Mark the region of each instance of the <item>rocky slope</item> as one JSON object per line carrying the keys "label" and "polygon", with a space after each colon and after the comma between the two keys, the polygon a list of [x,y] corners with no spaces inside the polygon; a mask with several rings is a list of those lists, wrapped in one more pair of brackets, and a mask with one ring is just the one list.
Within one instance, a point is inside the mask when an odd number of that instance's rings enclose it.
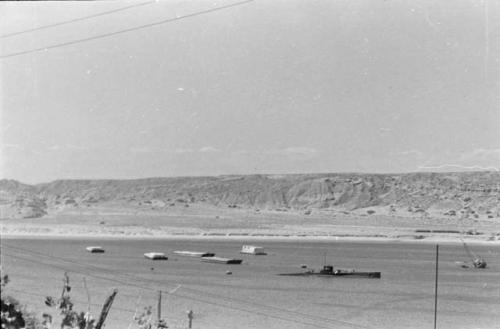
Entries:
{"label": "rocky slope", "polygon": [[160,211],[179,206],[186,207],[195,204],[204,204],[226,208],[249,208],[263,210],[299,211],[305,214],[318,210],[366,211],[369,213],[383,210],[411,215],[423,215],[480,218],[500,218],[500,172],[468,172],[464,173],[360,174],[316,174],[195,177],[156,178],[129,180],[62,180],[29,186],[13,180],[0,180],[0,202],[1,218],[19,218],[40,217],[64,208],[100,206],[110,202],[121,204],[125,207],[148,207]]}

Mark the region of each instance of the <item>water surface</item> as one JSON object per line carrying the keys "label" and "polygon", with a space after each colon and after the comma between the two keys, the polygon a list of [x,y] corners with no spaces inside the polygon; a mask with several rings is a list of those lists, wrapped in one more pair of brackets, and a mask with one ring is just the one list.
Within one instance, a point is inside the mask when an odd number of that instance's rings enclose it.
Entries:
{"label": "water surface", "polygon": [[[2,240],[2,267],[12,279],[5,291],[27,304],[30,309],[42,312],[55,311],[43,305],[44,296],[50,295],[56,297],[61,293],[63,272],[68,270],[72,288],[71,295],[76,302],[76,310],[86,310],[88,304],[83,282],[85,276],[91,299],[91,312],[97,315],[106,296],[114,286],[119,291],[109,315],[106,327],[111,329],[126,328],[132,323],[135,310],[150,305],[156,308],[158,290],[168,292],[178,288],[174,293],[162,295],[162,314],[171,328],[185,328],[187,324],[186,310],[194,311],[193,328],[432,328],[434,319],[435,246],[429,244],[386,242],[382,243],[269,241],[258,242],[269,252],[267,256],[240,255],[239,251],[243,244],[256,244],[248,241],[200,240],[46,240]],[[490,267],[484,270],[462,269],[455,262],[468,260],[462,245],[440,245],[438,304],[438,328],[500,328],[500,246],[474,246],[473,250],[486,258]],[[311,268],[319,269],[324,264],[325,254],[327,263],[340,267],[382,272],[382,279],[297,277],[283,277],[275,274],[301,271],[300,264],[306,264]],[[222,257],[244,258],[243,265],[226,265],[203,263],[197,259],[174,255],[173,250],[211,251]],[[152,261],[144,258],[143,253],[152,251],[165,252],[169,257],[169,261]],[[105,254],[89,254],[84,248],[90,245],[99,245],[107,249]]]}

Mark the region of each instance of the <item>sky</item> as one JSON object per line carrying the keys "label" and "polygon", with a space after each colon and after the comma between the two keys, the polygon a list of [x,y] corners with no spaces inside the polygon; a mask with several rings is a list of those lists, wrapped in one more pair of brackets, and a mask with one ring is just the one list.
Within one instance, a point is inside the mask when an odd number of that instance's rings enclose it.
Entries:
{"label": "sky", "polygon": [[4,2],[0,4],[0,177],[30,183],[46,182],[58,179],[128,179],[144,177],[346,172],[392,173],[428,171],[500,170],[500,2],[487,0],[421,1],[326,0],[310,1],[285,0],[146,1]]}

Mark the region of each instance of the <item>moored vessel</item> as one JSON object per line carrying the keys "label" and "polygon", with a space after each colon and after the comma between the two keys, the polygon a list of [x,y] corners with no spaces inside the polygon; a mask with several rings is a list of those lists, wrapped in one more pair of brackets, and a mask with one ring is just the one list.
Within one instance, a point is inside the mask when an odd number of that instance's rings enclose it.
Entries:
{"label": "moored vessel", "polygon": [[180,256],[193,257],[211,257],[215,256],[215,254],[210,252],[206,252],[190,251],[174,251],[174,253]]}
{"label": "moored vessel", "polygon": [[164,253],[156,252],[148,252],[150,253],[145,253],[144,256],[145,257],[152,260],[167,260],[168,258]]}
{"label": "moored vessel", "polygon": [[323,277],[344,276],[360,277],[371,278],[381,278],[381,272],[375,272],[359,271],[352,269],[334,269],[334,267],[330,265],[326,265],[318,272],[311,270],[305,272],[293,273],[283,273],[277,275],[288,276],[318,276]]}
{"label": "moored vessel", "polygon": [[91,253],[103,253],[105,252],[104,248],[103,248],[100,246],[89,246],[85,248],[87,249],[86,250]]}
{"label": "moored vessel", "polygon": [[205,262],[215,263],[222,264],[241,264],[243,260],[239,259],[235,259],[227,258],[212,256],[213,257],[201,257],[201,260]]}
{"label": "moored vessel", "polygon": [[267,255],[263,247],[250,245],[244,245],[241,250],[240,253],[244,254],[261,255]]}

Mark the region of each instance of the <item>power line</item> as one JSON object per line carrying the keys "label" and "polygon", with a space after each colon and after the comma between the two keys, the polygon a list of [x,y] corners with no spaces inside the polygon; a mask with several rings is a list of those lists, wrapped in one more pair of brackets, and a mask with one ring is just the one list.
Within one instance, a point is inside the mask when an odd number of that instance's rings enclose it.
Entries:
{"label": "power line", "polygon": [[155,1],[150,1],[128,6],[117,8],[112,10],[106,11],[91,15],[77,18],[69,20],[51,24],[42,26],[21,31],[5,34],[0,36],[0,38],[7,38],[18,35],[30,32],[33,32],[45,29],[64,25],[93,18],[98,17],[125,10],[137,7],[148,5],[157,2]]}
{"label": "power line", "polygon": [[[5,292],[14,292],[33,296],[45,298],[47,297],[47,295],[38,293],[30,292],[18,289],[8,287],[4,289],[7,291]],[[134,313],[135,311],[131,309],[122,308],[118,307],[113,307],[113,309],[121,310],[122,311]],[[87,304],[88,304],[88,302],[71,298],[72,301],[76,303]],[[95,306],[103,306],[100,304],[94,303],[90,303],[90,305]]]}
{"label": "power line", "polygon": [[[5,287],[6,292],[13,292],[28,295],[45,298],[49,295],[45,294],[42,294],[33,292],[29,292],[24,290],[7,287],[6,289]],[[125,312],[132,313],[132,314],[136,313],[136,310],[116,306],[112,306],[114,310],[119,310]],[[76,303],[81,304],[89,304],[88,301],[79,300],[72,297],[71,296],[71,300]],[[170,321],[174,321],[182,322],[183,320],[177,317],[165,317],[166,320]],[[100,307],[102,307],[102,304],[94,303],[90,303],[90,305]],[[120,291],[119,296],[125,296],[127,295],[122,294]],[[138,297],[136,296],[131,296],[134,297]]]}
{"label": "power line", "polygon": [[[292,314],[303,317],[307,317],[313,320],[320,320],[328,322],[362,328],[366,328],[366,327],[345,321],[318,316],[314,316],[309,314],[300,312],[283,309],[272,305],[264,305],[257,303],[232,297],[228,297],[183,286],[183,291],[186,291],[197,294],[203,294],[207,297],[222,300],[229,302],[238,302],[242,304],[251,305],[257,307],[265,306],[265,307],[274,309],[278,311]],[[84,264],[69,260],[59,257],[48,255],[42,253],[19,247],[9,246],[11,245],[4,245],[8,248],[16,249],[39,256],[51,258],[61,262],[61,261],[83,267],[92,268],[97,271],[103,272],[107,272],[108,274],[112,274],[116,277],[120,277],[124,279],[147,282],[157,284],[165,284],[165,282],[160,281],[148,278],[144,278],[136,276],[133,276],[114,271],[110,269],[103,268],[88,264]],[[187,296],[183,296],[177,294],[175,295],[187,298]],[[126,284],[122,281],[118,281],[119,283]],[[94,274],[88,274],[91,276]]]}
{"label": "power line", "polygon": [[[242,300],[237,298],[224,296],[183,286],[183,291],[187,291],[196,294],[203,294],[207,297],[226,301],[227,302],[236,302],[257,307],[264,307],[274,309],[278,311],[292,314],[303,317],[307,317],[313,320],[320,320],[333,323],[346,325],[361,328],[367,328],[367,327],[349,322],[325,317],[310,315],[310,314],[284,309],[271,305],[264,305],[246,300]],[[165,285],[165,282],[149,278],[145,278],[122,273],[109,269],[96,266],[89,264],[84,264],[60,257],[49,255],[31,250],[4,244],[5,247],[20,250],[26,253],[30,253],[34,255],[55,259],[55,261],[67,263],[85,268],[110,274],[122,279],[136,281],[141,281],[149,283]],[[119,280],[100,277],[90,273],[89,276],[93,276],[101,279],[105,279],[126,285],[133,285]],[[191,299],[194,298],[183,295],[175,294],[175,296]],[[133,284],[135,286],[150,290],[157,290],[148,287],[140,286]],[[202,302],[206,301],[200,300]]]}
{"label": "power line", "polygon": [[[190,291],[196,294],[203,294],[207,297],[221,300],[228,303],[236,302],[253,306],[271,308],[281,312],[292,314],[310,319],[314,321],[321,321],[345,325],[353,327],[363,328],[367,327],[345,321],[322,317],[284,309],[274,306],[260,304],[244,300],[219,295],[183,286],[183,291]],[[165,284],[164,282],[152,279],[139,277],[115,272],[116,271],[98,267],[88,264],[83,264],[59,257],[48,255],[19,247],[10,246],[4,244],[6,248],[16,249],[39,256],[56,259],[54,261],[64,262],[83,267],[92,268],[97,271],[106,272],[115,276],[130,279],[128,280],[140,281],[158,284]],[[233,305],[229,306],[218,303],[176,293],[175,296],[200,302],[233,309],[280,319],[290,321],[300,322],[299,321],[281,317],[276,315],[272,315],[254,310],[252,311],[236,307]],[[158,290],[152,288],[115,279],[98,276],[91,273],[85,272],[86,275],[109,281],[153,291]],[[48,264],[38,261],[28,259],[18,256],[7,254],[9,257],[19,258],[48,266],[53,266],[57,268],[62,268],[57,266]],[[64,270],[72,272],[81,273],[72,269],[63,268]],[[301,322],[304,324],[318,327],[319,326],[306,322]]]}
{"label": "power line", "polygon": [[[9,287],[5,288],[6,292],[14,292],[19,294],[23,294],[31,296],[46,298],[48,296],[43,294],[25,291],[26,290],[14,289]],[[176,317],[166,317],[162,317],[169,322],[169,327],[171,327],[171,323],[183,324],[184,320],[180,318]],[[119,307],[115,305],[111,309],[133,314],[136,314],[138,310],[134,310],[127,308]],[[81,304],[90,304],[86,301],[78,300],[73,298],[70,299],[74,302]],[[117,320],[123,320],[123,317],[110,316],[109,318]],[[90,303],[91,306],[102,307],[102,304]],[[124,293],[119,293],[119,296],[124,296]]]}
{"label": "power line", "polygon": [[17,255],[12,255],[8,253],[3,252],[2,255],[11,257],[17,259],[19,259],[38,264],[59,269],[71,273],[77,273],[82,274],[99,279],[108,281],[121,284],[126,286],[130,286],[147,290],[154,291],[158,291],[155,289],[141,285],[136,284],[127,282],[123,282],[123,281],[111,278],[101,276],[80,270],[80,271],[67,267],[50,264],[41,261],[35,260]]}
{"label": "power line", "polygon": [[227,5],[209,9],[189,14],[182,16],[167,19],[156,22],[138,26],[113,32],[108,33],[86,38],[75,40],[57,44],[39,48],[9,54],[5,55],[1,55],[0,58],[7,58],[42,51],[47,51],[47,50],[66,46],[89,41],[108,37],[141,29],[172,22],[187,18],[194,17],[218,11],[241,5],[255,1],[253,0],[246,0],[243,1]]}
{"label": "power line", "polygon": [[[35,273],[32,273],[28,275],[21,273],[16,272],[15,275],[16,278],[21,278],[30,279],[32,280],[39,277],[39,275]],[[55,282],[61,282],[60,278],[52,277],[47,277],[43,279],[45,280]],[[120,291],[120,296],[130,297],[132,298],[137,297],[137,294],[129,294],[121,292]],[[157,295],[153,296],[145,295],[147,296],[142,296],[142,299],[155,300],[157,300]],[[82,277],[86,277],[87,275],[83,273],[82,273],[67,271],[68,273],[72,274],[79,275]],[[102,292],[101,289],[95,289],[89,286],[89,290],[94,293],[98,293]],[[8,256],[12,257],[12,254]],[[144,290],[146,289],[141,289]]]}
{"label": "power line", "polygon": [[[85,270],[92,270],[111,275],[115,277],[121,277],[122,279],[135,281],[139,280],[148,281],[155,283],[159,283],[166,284],[163,282],[159,282],[155,280],[148,279],[137,276],[134,276],[109,269],[100,267],[94,265],[81,263],[60,257],[49,255],[31,250],[19,247],[15,247],[10,245],[3,244],[3,246],[12,249],[37,256],[45,257],[51,259],[56,262],[79,266]],[[122,281],[107,278],[108,280],[115,281],[122,284],[127,284]],[[92,274],[88,274],[89,276],[93,276],[97,278],[103,279],[103,277],[99,277]],[[63,268],[65,270],[71,272],[73,271],[79,273],[71,269]],[[156,291],[158,289],[147,288],[150,290]],[[16,257],[12,255],[8,256]],[[86,272],[82,274],[89,273]]]}
{"label": "power line", "polygon": [[[256,310],[250,310],[232,305],[226,305],[219,302],[209,301],[202,299],[190,296],[182,295],[176,292],[173,296],[186,299],[195,301],[201,303],[235,310],[244,312],[268,317],[283,320],[289,322],[294,322],[299,323],[318,328],[329,329],[329,327],[322,326],[318,325],[312,323],[288,318],[277,315],[268,314],[264,312]],[[27,258],[3,253],[3,255],[32,262],[51,267],[62,269],[66,271],[71,272],[83,274],[93,277],[101,279],[119,283],[130,286],[137,287],[156,292],[158,290],[152,288],[130,283],[123,282],[115,279],[107,278],[94,275],[56,266],[51,264],[47,264],[43,262],[34,260]]]}

